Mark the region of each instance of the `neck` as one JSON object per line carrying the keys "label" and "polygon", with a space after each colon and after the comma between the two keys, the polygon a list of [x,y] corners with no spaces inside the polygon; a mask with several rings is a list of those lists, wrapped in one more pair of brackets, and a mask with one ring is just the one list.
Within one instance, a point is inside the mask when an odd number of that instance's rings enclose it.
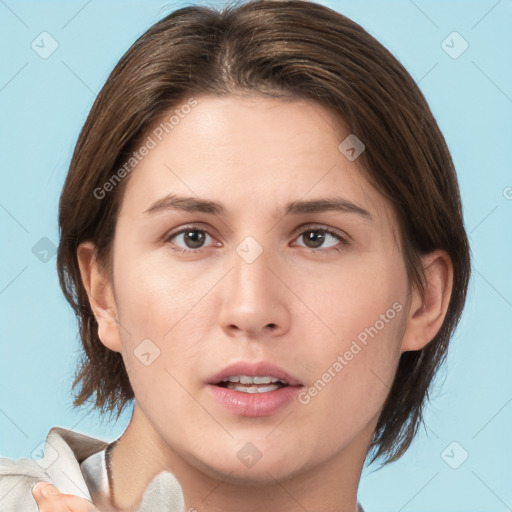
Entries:
{"label": "neck", "polygon": [[164,443],[149,425],[136,403],[130,424],[111,451],[112,503],[117,512],[135,512],[140,504],[145,491],[155,476],[165,470],[170,471],[180,483],[185,501],[185,510],[207,512],[253,512],[267,509],[289,512],[302,512],[306,510],[321,510],[325,512],[356,512],[358,484],[374,425],[369,426],[367,435],[361,441],[352,443],[343,453],[336,455],[319,467],[279,481],[268,472],[268,478],[255,484],[239,482],[230,475],[214,475],[212,471],[202,471]]}

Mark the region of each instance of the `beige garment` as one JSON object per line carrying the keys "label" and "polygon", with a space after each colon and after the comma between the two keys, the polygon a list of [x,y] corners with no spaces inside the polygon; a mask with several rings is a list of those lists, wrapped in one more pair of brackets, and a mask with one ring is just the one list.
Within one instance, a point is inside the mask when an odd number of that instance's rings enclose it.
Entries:
{"label": "beige garment", "polygon": [[[44,448],[43,458],[37,460],[26,458],[15,460],[0,457],[0,512],[38,512],[38,507],[30,489],[39,481],[45,481],[54,484],[62,493],[75,495],[86,499],[97,504],[102,502],[105,507],[108,499],[108,482],[105,488],[106,469],[104,462],[104,450],[109,443],[77,432],[54,426],[48,433]],[[137,512],[161,511],[166,512],[182,512],[184,507],[181,486],[171,473],[164,471],[155,477],[146,490]],[[99,509],[103,512],[110,512],[109,508]],[[94,468],[98,469],[97,473],[87,471]]]}

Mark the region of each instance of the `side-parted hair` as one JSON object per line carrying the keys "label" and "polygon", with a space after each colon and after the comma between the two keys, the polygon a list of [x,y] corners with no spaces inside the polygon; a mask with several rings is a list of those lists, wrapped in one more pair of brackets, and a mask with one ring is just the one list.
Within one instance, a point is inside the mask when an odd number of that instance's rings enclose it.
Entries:
{"label": "side-parted hair", "polygon": [[[137,40],[116,65],[96,99],[78,139],[59,203],[60,240],[57,265],[61,287],[78,318],[83,351],[73,385],[75,406],[81,406],[95,393],[94,407],[105,413],[117,411],[117,417],[135,397],[120,353],[107,349],[98,338],[98,328],[80,274],[76,251],[80,243],[90,240],[97,246],[97,258],[111,277],[112,249],[117,216],[131,168],[126,166],[135,150],[151,128],[177,108],[204,95],[260,94],[274,98],[301,99],[325,107],[366,145],[357,162],[368,181],[389,200],[398,217],[404,259],[411,285],[423,291],[424,275],[420,257],[437,249],[445,250],[453,262],[454,280],[447,315],[437,335],[421,350],[402,353],[396,375],[383,408],[371,444],[372,460],[395,461],[406,451],[417,432],[433,378],[446,357],[448,343],[462,313],[470,274],[470,255],[455,170],[446,142],[420,89],[399,61],[362,27],[336,11],[307,0],[259,0],[226,5],[220,10],[204,6],[190,6],[177,10],[155,24]],[[104,185],[116,174],[123,178],[111,188]]]}

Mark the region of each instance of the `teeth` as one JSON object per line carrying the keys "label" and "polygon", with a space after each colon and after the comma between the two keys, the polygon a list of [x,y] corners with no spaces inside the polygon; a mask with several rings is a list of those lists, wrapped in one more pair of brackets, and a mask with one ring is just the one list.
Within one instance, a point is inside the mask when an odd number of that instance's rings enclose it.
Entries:
{"label": "teeth", "polygon": [[277,384],[261,385],[246,385],[239,383],[234,383],[230,382],[226,385],[228,389],[234,390],[247,393],[264,393],[274,391],[281,388],[281,386]]}
{"label": "teeth", "polygon": [[222,380],[224,382],[237,383],[248,385],[255,384],[273,384],[278,382],[283,384],[287,384],[287,382],[277,378],[269,376],[231,376]]}

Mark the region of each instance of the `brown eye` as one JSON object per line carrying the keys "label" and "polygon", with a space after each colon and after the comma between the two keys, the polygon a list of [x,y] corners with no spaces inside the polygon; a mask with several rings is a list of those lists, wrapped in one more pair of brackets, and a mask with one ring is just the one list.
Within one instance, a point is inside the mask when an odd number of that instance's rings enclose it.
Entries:
{"label": "brown eye", "polygon": [[340,248],[349,244],[348,240],[338,232],[324,228],[310,228],[302,231],[299,235],[298,240],[302,240],[304,243],[303,247],[313,250],[319,250],[315,252],[327,252],[331,250],[340,250]]}
{"label": "brown eye", "polygon": [[179,231],[170,235],[166,238],[166,242],[169,242],[177,246],[176,250],[186,252],[189,250],[195,250],[203,248],[208,237],[212,237],[204,230],[191,227],[187,227]]}

